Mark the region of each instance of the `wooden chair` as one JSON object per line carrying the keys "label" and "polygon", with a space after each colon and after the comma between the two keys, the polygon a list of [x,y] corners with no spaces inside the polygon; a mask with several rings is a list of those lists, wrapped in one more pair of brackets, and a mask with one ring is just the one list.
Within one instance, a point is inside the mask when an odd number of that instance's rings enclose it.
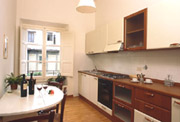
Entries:
{"label": "wooden chair", "polygon": [[50,111],[50,113],[48,113],[36,116],[28,117],[23,118],[10,121],[8,122],[30,122],[34,121],[47,120],[49,122],[54,122],[54,118],[55,112],[54,111]]}
{"label": "wooden chair", "polygon": [[[58,122],[63,122],[64,111],[65,105],[67,94],[67,88],[65,87],[63,91],[64,93],[64,97],[61,103],[61,113],[59,114],[60,113],[56,113],[54,118],[57,122],[60,121]],[[50,109],[51,111],[52,108],[49,109],[43,110],[38,114],[41,114],[48,113]],[[59,108],[58,107],[58,109],[59,109]]]}
{"label": "wooden chair", "polygon": [[[55,86],[62,90],[63,86],[63,83],[52,81],[48,81],[48,85]],[[56,113],[60,112],[59,111],[59,104],[57,104],[57,105],[51,108],[46,110],[47,111],[53,110],[56,109]]]}

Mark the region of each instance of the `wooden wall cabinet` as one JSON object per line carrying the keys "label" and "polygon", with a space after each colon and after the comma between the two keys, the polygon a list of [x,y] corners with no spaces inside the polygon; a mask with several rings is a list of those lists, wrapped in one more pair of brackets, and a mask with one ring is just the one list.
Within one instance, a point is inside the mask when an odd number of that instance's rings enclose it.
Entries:
{"label": "wooden wall cabinet", "polygon": [[171,122],[180,122],[180,99],[172,98],[171,106],[172,108],[171,118]]}
{"label": "wooden wall cabinet", "polygon": [[147,28],[147,9],[145,9],[130,15],[124,18],[124,46],[125,50],[135,50],[146,49],[146,44]]}

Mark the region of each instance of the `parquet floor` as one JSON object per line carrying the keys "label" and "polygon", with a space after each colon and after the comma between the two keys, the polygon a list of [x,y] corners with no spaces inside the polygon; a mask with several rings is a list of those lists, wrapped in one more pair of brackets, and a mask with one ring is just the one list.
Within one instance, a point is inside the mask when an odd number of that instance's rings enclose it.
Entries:
{"label": "parquet floor", "polygon": [[111,121],[98,111],[87,103],[78,97],[67,97],[66,101],[64,117],[64,122],[111,122]]}

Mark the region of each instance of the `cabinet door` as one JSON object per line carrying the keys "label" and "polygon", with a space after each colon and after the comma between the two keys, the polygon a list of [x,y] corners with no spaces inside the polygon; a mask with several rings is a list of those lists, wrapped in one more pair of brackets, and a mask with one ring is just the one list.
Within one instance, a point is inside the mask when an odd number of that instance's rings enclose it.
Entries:
{"label": "cabinet door", "polygon": [[89,80],[88,75],[84,74],[82,74],[82,81],[81,79],[82,86],[81,84],[82,88],[81,91],[82,89],[81,94],[82,96],[88,99],[89,97]]}
{"label": "cabinet door", "polygon": [[171,120],[172,118],[171,122],[180,122],[180,99],[172,98],[172,111],[171,115],[172,113],[172,117]]}
{"label": "cabinet door", "polygon": [[108,23],[108,38],[107,45],[115,44],[118,43],[118,42],[124,40],[122,39],[123,35],[122,37],[123,33],[123,21],[122,20],[124,19],[116,21],[110,23],[109,25]]}
{"label": "cabinet door", "polygon": [[78,91],[81,96],[82,94],[82,73],[78,73]]}
{"label": "cabinet door", "polygon": [[179,15],[180,7],[180,1],[178,0],[164,0],[160,2],[158,2],[148,7],[148,24],[147,43],[147,47],[148,49],[157,48],[161,48],[170,47],[168,46],[172,43],[180,43],[180,33],[179,35],[180,29],[180,19]]}
{"label": "cabinet door", "polygon": [[98,84],[98,78],[93,76],[89,76],[90,90],[89,89],[90,93],[90,101],[96,105],[97,103],[97,96],[98,92],[97,94]]}
{"label": "cabinet door", "polygon": [[99,53],[103,53],[105,48],[108,37],[108,25],[102,25],[104,26],[97,27],[96,31],[97,33],[97,38],[95,46],[96,50],[95,48],[95,52]]}
{"label": "cabinet door", "polygon": [[143,113],[137,110],[134,110],[134,122],[161,122],[159,120],[155,119],[154,118]]}
{"label": "cabinet door", "polygon": [[94,46],[97,39],[97,32],[95,29],[94,31],[88,32],[86,35],[85,46],[85,50],[86,54],[93,54],[95,49]]}

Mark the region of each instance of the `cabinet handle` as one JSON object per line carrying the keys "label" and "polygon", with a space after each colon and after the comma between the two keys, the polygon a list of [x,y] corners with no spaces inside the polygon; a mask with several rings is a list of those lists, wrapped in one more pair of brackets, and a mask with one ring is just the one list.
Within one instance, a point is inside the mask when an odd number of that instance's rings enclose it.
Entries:
{"label": "cabinet handle", "polygon": [[180,102],[174,101],[174,103],[180,105]]}
{"label": "cabinet handle", "polygon": [[119,87],[124,88],[126,87],[123,85],[118,85]]}
{"label": "cabinet handle", "polygon": [[148,97],[149,96],[154,97],[154,94],[152,93],[147,93],[149,92],[145,93]]}
{"label": "cabinet handle", "polygon": [[97,78],[93,78],[96,80],[97,80]]}
{"label": "cabinet handle", "polygon": [[154,107],[147,105],[143,106],[145,107],[152,110],[154,109]]}
{"label": "cabinet handle", "polygon": [[146,117],[144,118],[149,122],[154,122],[154,121]]}
{"label": "cabinet handle", "polygon": [[105,110],[107,109],[103,106],[100,106]]}
{"label": "cabinet handle", "polygon": [[117,42],[119,43],[123,41],[119,40]]}
{"label": "cabinet handle", "polygon": [[117,104],[119,107],[124,108],[124,106],[119,104]]}

